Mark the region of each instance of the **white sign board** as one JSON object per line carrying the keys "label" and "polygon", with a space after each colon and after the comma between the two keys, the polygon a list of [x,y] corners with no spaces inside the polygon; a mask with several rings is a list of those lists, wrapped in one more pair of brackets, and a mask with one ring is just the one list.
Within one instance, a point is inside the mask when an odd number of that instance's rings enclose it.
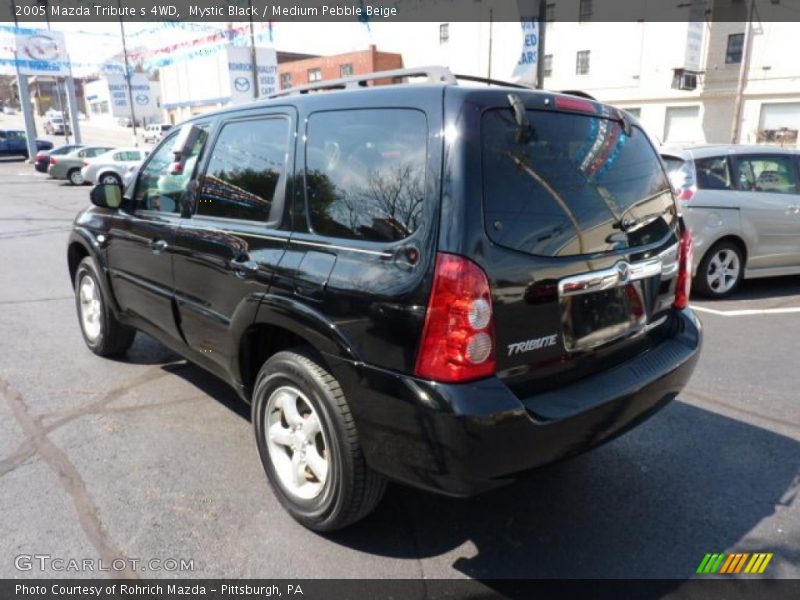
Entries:
{"label": "white sign board", "polygon": [[513,81],[527,83],[535,83],[537,72],[539,37],[539,25],[538,21],[530,19],[522,19],[521,24],[523,39],[522,48],[515,68],[512,74]]}
{"label": "white sign board", "polygon": [[[230,81],[230,90],[231,104],[240,104],[256,100],[253,78],[253,70],[251,49],[247,47],[229,46],[227,50],[228,54],[228,66]],[[258,81],[258,97],[262,98],[278,91],[278,75],[276,50],[269,48],[256,48],[256,57]]]}
{"label": "white sign board", "polygon": [[62,32],[42,30],[27,30],[27,33],[17,33],[15,37],[16,45],[16,57],[21,75],[39,75],[65,77],[69,75],[69,58],[67,54],[64,36]]}
{"label": "white sign board", "polygon": [[690,19],[688,27],[684,63],[684,68],[689,71],[697,72],[701,70],[700,66],[702,54],[703,41],[706,25],[705,18],[706,4],[706,0],[691,0],[690,9]]}

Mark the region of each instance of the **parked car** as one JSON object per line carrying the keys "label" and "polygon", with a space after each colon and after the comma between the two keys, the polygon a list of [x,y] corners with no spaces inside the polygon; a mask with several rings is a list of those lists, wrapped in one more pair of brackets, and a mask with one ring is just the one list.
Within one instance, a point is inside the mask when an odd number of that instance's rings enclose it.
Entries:
{"label": "parked car", "polygon": [[44,130],[47,135],[65,135],[71,132],[71,129],[68,122],[67,124],[60,115],[51,117],[45,120],[44,125]]}
{"label": "parked car", "polygon": [[693,270],[695,290],[714,299],[726,297],[735,291],[743,279],[800,274],[800,153],[794,150],[763,146],[710,145],[683,149],[664,149],[662,155],[677,193],[681,210],[694,235],[695,251]]}
{"label": "parked car", "polygon": [[[27,140],[25,131],[4,129],[6,130],[0,130],[0,156],[21,156],[28,158]],[[51,150],[54,145],[51,141],[36,139],[36,146],[38,151],[47,150]]]}
{"label": "parked car", "polygon": [[123,187],[127,187],[130,183],[135,177],[138,171],[138,169],[141,167],[142,161],[130,164],[125,170],[123,177]]}
{"label": "parked car", "polygon": [[169,124],[151,124],[146,126],[143,138],[145,143],[154,144],[161,140],[166,132],[170,130],[172,126]]}
{"label": "parked car", "polygon": [[143,161],[149,152],[140,148],[116,148],[88,159],[84,163],[81,174],[85,182],[94,184],[95,183],[114,184],[122,187],[125,171],[133,164]]}
{"label": "parked car", "polygon": [[16,114],[16,110],[13,107],[9,106],[4,106],[2,110],[3,114],[9,115],[13,115]]}
{"label": "parked car", "polygon": [[69,144],[71,145],[63,145],[48,151],[44,150],[37,153],[35,157],[34,167],[38,172],[46,173],[50,165],[50,161],[51,157],[62,156],[84,147],[83,145]]}
{"label": "parked car", "polygon": [[88,349],[103,357],[126,352],[140,329],[230,383],[251,406],[256,442],[267,477],[282,505],[302,524],[319,532],[340,528],[363,517],[380,501],[387,479],[450,495],[466,496],[511,482],[520,472],[578,453],[614,438],[670,402],[686,384],[698,358],[702,332],[688,304],[691,237],[682,224],[659,154],[636,122],[619,110],[583,98],[513,86],[460,86],[449,70],[427,69],[427,83],[361,87],[352,84],[399,76],[395,71],[313,84],[315,90],[348,86],[354,90],[304,94],[289,89],[278,98],[198,116],[165,136],[125,192],[113,185],[98,185],[91,192],[92,206],[78,215],[66,249],[80,326]]}
{"label": "parked car", "polygon": [[55,179],[66,179],[73,185],[81,185],[85,182],[81,171],[87,161],[93,158],[104,154],[113,149],[107,146],[84,146],[61,156],[50,156],[50,163],[48,171],[49,175]]}

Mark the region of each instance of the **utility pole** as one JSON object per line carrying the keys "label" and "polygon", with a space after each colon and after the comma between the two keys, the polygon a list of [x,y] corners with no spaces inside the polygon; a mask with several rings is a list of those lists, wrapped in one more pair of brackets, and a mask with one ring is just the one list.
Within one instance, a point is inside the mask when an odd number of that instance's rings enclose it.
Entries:
{"label": "utility pole", "polygon": [[[29,161],[31,161],[38,151],[36,140],[36,132],[35,123],[30,101],[30,93],[28,85],[28,76],[21,73],[18,60],[20,60],[15,46],[15,63],[18,85],[18,91],[25,124],[26,136],[26,141]],[[16,14],[16,0],[11,0],[12,10],[14,17],[15,33],[18,33],[18,20]]]}
{"label": "utility pole", "polygon": [[546,0],[539,0],[538,35],[537,66],[536,89],[543,89],[544,77],[544,61],[546,20],[547,4]]}
{"label": "utility pole", "polygon": [[491,7],[489,10],[489,27],[488,50],[488,68],[487,79],[491,79],[492,75],[492,56],[493,34],[493,11]]}
{"label": "utility pole", "polygon": [[117,0],[120,13],[120,25],[124,58],[125,68],[125,75],[127,86],[133,135],[134,139],[134,146],[139,146],[137,132],[136,119],[133,100],[133,96],[131,82],[131,72],[129,64],[122,13],[121,6],[121,0]]}
{"label": "utility pole", "polygon": [[734,144],[738,143],[741,130],[742,107],[744,90],[750,63],[750,52],[752,41],[752,24],[754,16],[755,0],[750,0],[748,15],[743,41],[742,56],[735,100],[732,128],[731,143]]}
{"label": "utility pole", "polygon": [[247,0],[250,8],[249,25],[251,56],[253,79],[253,93],[256,100],[259,98],[259,85],[257,63],[257,55],[255,43],[252,3],[252,0]]}

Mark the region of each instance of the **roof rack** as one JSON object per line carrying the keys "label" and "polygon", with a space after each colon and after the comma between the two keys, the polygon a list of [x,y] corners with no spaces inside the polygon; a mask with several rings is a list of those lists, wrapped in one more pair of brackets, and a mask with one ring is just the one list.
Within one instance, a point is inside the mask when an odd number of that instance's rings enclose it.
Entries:
{"label": "roof rack", "polygon": [[454,77],[458,80],[472,81],[474,82],[485,83],[489,85],[495,85],[520,89],[532,90],[536,89],[531,86],[523,84],[510,82],[477,76],[462,74],[455,74]]}
{"label": "roof rack", "polygon": [[314,91],[361,88],[368,86],[370,81],[406,77],[425,77],[428,83],[438,83],[457,84],[457,79],[446,67],[435,66],[391,70],[371,73],[312,83],[307,85],[289,88],[267,96],[269,99],[308,93]]}

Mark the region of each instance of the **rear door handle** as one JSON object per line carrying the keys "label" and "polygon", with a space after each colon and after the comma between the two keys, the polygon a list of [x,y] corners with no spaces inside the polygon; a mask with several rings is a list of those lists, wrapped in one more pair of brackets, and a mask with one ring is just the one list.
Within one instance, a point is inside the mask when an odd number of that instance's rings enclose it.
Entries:
{"label": "rear door handle", "polygon": [[259,265],[257,262],[245,257],[239,259],[231,260],[229,263],[238,276],[245,276],[256,273],[259,269]]}
{"label": "rear door handle", "polygon": [[155,254],[159,254],[163,251],[167,249],[169,245],[165,240],[160,239],[156,240],[153,240],[150,244],[151,249]]}

